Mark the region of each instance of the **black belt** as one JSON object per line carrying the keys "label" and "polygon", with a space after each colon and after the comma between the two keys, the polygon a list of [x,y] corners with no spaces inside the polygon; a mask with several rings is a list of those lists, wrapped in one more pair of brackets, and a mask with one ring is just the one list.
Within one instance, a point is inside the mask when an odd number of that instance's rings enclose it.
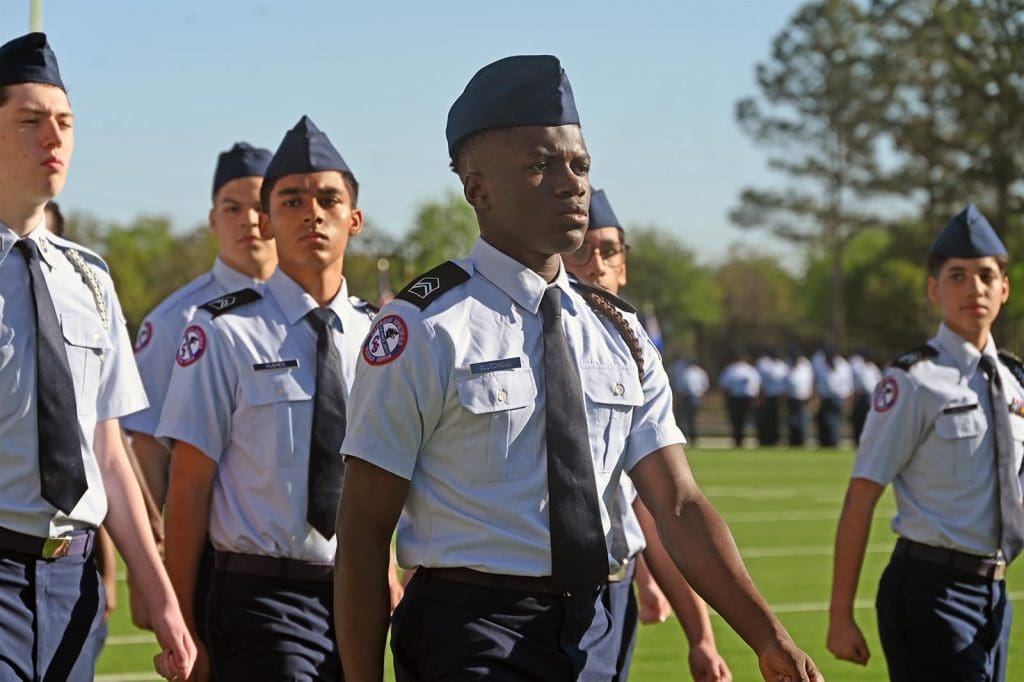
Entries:
{"label": "black belt", "polygon": [[955,573],[979,577],[995,581],[1004,579],[1007,565],[1002,558],[979,556],[945,548],[937,547],[909,540],[901,537],[897,541],[892,557],[903,557],[928,563],[943,566]]}
{"label": "black belt", "polygon": [[95,533],[93,530],[77,531],[58,537],[40,537],[24,534],[0,527],[0,552],[4,552],[51,560],[60,558],[86,556],[92,550]]}
{"label": "black belt", "polygon": [[215,554],[215,567],[224,572],[287,580],[327,583],[332,582],[334,564],[310,562],[285,558],[228,552],[217,550]]}
{"label": "black belt", "polygon": [[[426,577],[464,584],[518,592],[548,594],[563,596],[571,596],[565,589],[559,586],[551,576],[526,576],[486,573],[463,567],[428,568],[418,567],[417,573],[422,572]],[[596,593],[600,586],[595,586]]]}

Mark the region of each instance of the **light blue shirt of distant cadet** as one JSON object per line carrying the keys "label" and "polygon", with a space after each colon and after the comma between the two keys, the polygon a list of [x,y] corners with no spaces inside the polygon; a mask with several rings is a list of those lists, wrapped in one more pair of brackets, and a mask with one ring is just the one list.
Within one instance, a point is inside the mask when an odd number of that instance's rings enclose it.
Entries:
{"label": "light blue shirt of distant cadet", "polygon": [[792,366],[789,371],[786,382],[787,389],[786,394],[789,398],[802,401],[807,401],[813,396],[814,386],[814,373],[811,363],[806,357],[798,356],[793,362]]}
{"label": "light blue shirt of distant cadet", "polygon": [[787,386],[787,379],[789,372],[788,364],[784,360],[766,355],[757,359],[756,368],[761,378],[763,391],[766,396],[775,397],[785,395]]}
{"label": "light blue shirt of distant cadet", "polygon": [[[897,534],[918,542],[979,555],[992,555],[998,548],[998,517],[997,483],[988,386],[979,365],[982,352],[944,325],[928,344],[938,351],[937,357],[921,359],[907,370],[888,368],[873,397],[873,407],[866,421],[852,476],[867,479],[882,485],[893,483],[897,512],[891,526]],[[982,353],[994,360],[1009,400],[1024,401],[1024,390],[1008,369],[997,359],[995,341],[990,337]],[[1011,413],[1016,466],[1019,472],[1024,446],[1024,418]],[[1009,410],[1008,404],[995,409]]]}
{"label": "light blue shirt of distant cadet", "polygon": [[139,328],[135,345],[135,358],[150,404],[148,408],[126,417],[121,422],[126,430],[151,435],[156,432],[182,331],[193,316],[197,307],[225,294],[247,288],[259,289],[263,283],[233,269],[217,257],[211,270],[197,277],[168,296],[148,314]]}
{"label": "light blue shirt of distant cadet", "polygon": [[[18,234],[0,222],[0,527],[38,537],[57,536],[72,530],[99,526],[107,512],[107,499],[92,444],[96,423],[117,418],[146,407],[146,397],[131,357],[131,344],[113,284],[100,257],[83,247],[49,233],[42,223],[26,237],[35,241],[41,254],[41,266],[63,333],[78,414],[78,425],[88,490],[67,516],[41,499],[38,448],[36,365],[36,319],[27,265],[20,251],[14,248]],[[64,253],[75,250],[95,277],[108,322],[105,328],[92,291]]]}
{"label": "light blue shirt of distant cadet", "polygon": [[[380,312],[369,340],[378,328],[406,334],[401,351],[375,366],[363,352],[348,408],[348,430],[342,451],[411,481],[398,529],[397,550],[401,566],[464,567],[491,573],[534,576],[551,575],[548,509],[541,298],[549,285],[541,277],[480,239],[467,258],[455,262],[472,277],[436,299],[424,310],[398,298]],[[562,290],[562,322],[570,351],[578,361],[606,543],[610,541],[609,509],[621,475],[654,450],[685,441],[672,416],[672,396],[659,355],[634,314],[624,313],[642,343],[645,363],[642,384],[628,347],[618,331],[592,311],[561,269],[552,285]],[[609,570],[619,567],[609,551]]]}
{"label": "light blue shirt of distant cadet", "polygon": [[[182,335],[189,352],[177,356],[156,436],[189,443],[218,464],[213,487],[209,532],[212,545],[219,550],[316,562],[333,562],[337,539],[326,540],[306,522],[308,467],[316,374],[317,333],[306,315],[318,305],[295,281],[277,269],[262,290],[263,298],[213,316],[201,307]],[[345,391],[351,386],[357,353],[370,325],[370,313],[363,302],[349,298],[346,283],[328,307],[337,313],[332,335],[340,354]]]}
{"label": "light blue shirt of distant cadet", "polygon": [[839,355],[834,356],[831,368],[826,361],[824,353],[819,351],[812,357],[812,366],[815,378],[815,389],[821,398],[844,400],[852,395],[854,388],[853,374],[848,361]]}
{"label": "light blue shirt of distant cadet", "polygon": [[719,384],[730,396],[754,398],[758,396],[761,389],[761,379],[759,373],[751,364],[741,361],[731,363],[725,368],[719,378]]}

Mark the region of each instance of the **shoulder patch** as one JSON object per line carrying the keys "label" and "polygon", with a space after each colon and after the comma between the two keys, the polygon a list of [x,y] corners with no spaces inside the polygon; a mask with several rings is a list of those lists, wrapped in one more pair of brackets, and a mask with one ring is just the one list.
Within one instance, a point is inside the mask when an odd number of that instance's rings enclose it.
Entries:
{"label": "shoulder patch", "polygon": [[884,413],[893,407],[896,403],[899,397],[899,386],[896,380],[891,376],[886,376],[879,382],[874,391],[872,399],[872,407],[877,412]]}
{"label": "shoulder patch", "polygon": [[399,357],[407,344],[408,338],[408,329],[404,321],[400,316],[392,314],[377,319],[364,341],[362,353],[364,359],[370,366],[377,366],[387,364]]}
{"label": "shoulder patch", "polygon": [[199,306],[200,308],[209,312],[212,317],[216,317],[237,307],[254,302],[261,299],[262,295],[254,289],[248,288],[225,295]]}
{"label": "shoulder patch", "polygon": [[594,293],[605,299],[615,306],[630,313],[637,314],[637,309],[623,299],[599,286],[582,281],[573,276],[569,276],[569,280],[572,287],[582,292]]}
{"label": "shoulder patch", "polygon": [[143,322],[138,331],[136,341],[134,348],[134,353],[139,353],[147,347],[152,339],[153,334],[153,330],[151,322],[148,319]]}
{"label": "shoulder patch", "polygon": [[935,357],[939,354],[935,348],[927,344],[925,344],[916,348],[906,352],[899,356],[890,366],[907,371],[915,364],[922,360]]}
{"label": "shoulder patch", "polygon": [[448,291],[469,280],[470,276],[464,269],[451,261],[447,261],[414,279],[394,297],[406,301],[424,310],[435,300]]}
{"label": "shoulder patch", "polygon": [[179,366],[184,367],[190,366],[199,360],[204,353],[207,345],[207,339],[204,329],[198,325],[190,325],[184,331],[181,338],[176,355],[176,361]]}
{"label": "shoulder patch", "polygon": [[1007,351],[999,351],[998,356],[1003,365],[1009,369],[1019,384],[1024,388],[1024,362],[1017,356]]}

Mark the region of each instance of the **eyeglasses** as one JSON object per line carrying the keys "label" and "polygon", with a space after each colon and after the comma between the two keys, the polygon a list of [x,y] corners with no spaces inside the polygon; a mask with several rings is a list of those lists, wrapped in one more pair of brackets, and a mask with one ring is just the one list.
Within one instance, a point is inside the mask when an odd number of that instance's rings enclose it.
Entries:
{"label": "eyeglasses", "polygon": [[599,256],[602,262],[609,267],[619,267],[625,263],[625,258],[630,246],[625,244],[595,246],[585,243],[573,252],[563,254],[563,259],[569,264],[576,267],[582,267],[590,263],[595,251]]}

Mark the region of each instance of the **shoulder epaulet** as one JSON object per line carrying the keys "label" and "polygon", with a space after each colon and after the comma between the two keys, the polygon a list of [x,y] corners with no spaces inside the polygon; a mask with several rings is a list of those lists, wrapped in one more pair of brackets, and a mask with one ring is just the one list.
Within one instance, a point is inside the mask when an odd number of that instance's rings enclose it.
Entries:
{"label": "shoulder epaulet", "polygon": [[366,312],[372,319],[380,311],[379,307],[365,300],[354,297],[350,297],[350,302],[354,308]]}
{"label": "shoulder epaulet", "polygon": [[636,308],[623,299],[599,286],[584,282],[570,275],[569,279],[571,286],[583,292],[595,293],[605,299],[615,306],[630,313],[637,314]]}
{"label": "shoulder epaulet", "polygon": [[1011,372],[1019,384],[1024,388],[1024,361],[1014,354],[1007,351],[1000,351],[997,353],[1000,360]]}
{"label": "shoulder epaulet", "polygon": [[198,307],[209,312],[212,317],[216,317],[235,308],[254,302],[261,299],[262,295],[254,289],[248,288],[242,290],[227,294],[204,304]]}
{"label": "shoulder epaulet", "polygon": [[469,280],[471,275],[453,261],[447,261],[414,279],[394,297],[406,301],[424,310],[434,301],[442,295]]}
{"label": "shoulder epaulet", "polygon": [[927,344],[925,344],[900,355],[890,366],[907,371],[915,364],[924,359],[936,357],[939,353],[935,348]]}

